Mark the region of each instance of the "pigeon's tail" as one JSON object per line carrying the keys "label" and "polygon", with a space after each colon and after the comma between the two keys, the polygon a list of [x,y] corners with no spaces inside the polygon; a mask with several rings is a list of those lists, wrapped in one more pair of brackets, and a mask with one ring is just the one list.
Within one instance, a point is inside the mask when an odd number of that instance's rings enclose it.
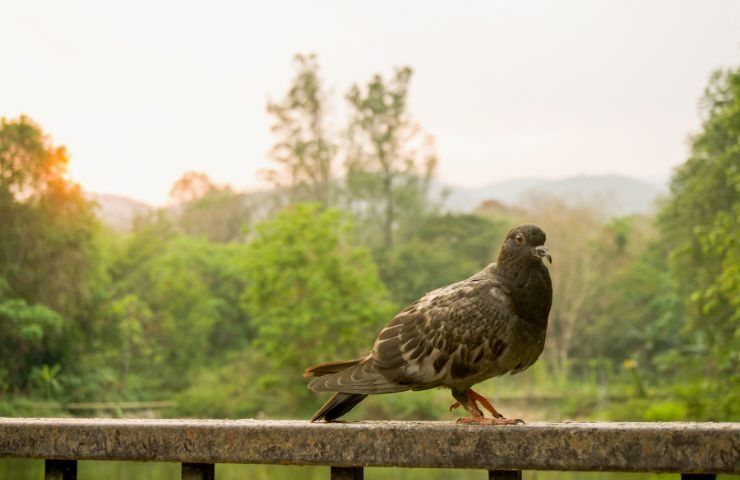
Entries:
{"label": "pigeon's tail", "polygon": [[340,362],[328,364],[324,364],[309,368],[303,376],[316,377],[312,379],[308,386],[310,390],[317,392],[336,392],[358,394],[375,394],[405,391],[410,389],[409,385],[401,385],[390,381],[386,378],[375,368],[375,364],[370,356],[347,368],[346,365],[355,362]]}
{"label": "pigeon's tail", "polygon": [[318,377],[329,374],[339,373],[357,364],[366,359],[366,357],[362,357],[357,359],[347,361],[329,362],[323,363],[309,367],[305,371],[303,375],[305,377]]}
{"label": "pigeon's tail", "polygon": [[315,413],[311,420],[312,423],[322,419],[328,422],[330,422],[342,416],[347,413],[368,396],[365,394],[356,394],[337,392]]}

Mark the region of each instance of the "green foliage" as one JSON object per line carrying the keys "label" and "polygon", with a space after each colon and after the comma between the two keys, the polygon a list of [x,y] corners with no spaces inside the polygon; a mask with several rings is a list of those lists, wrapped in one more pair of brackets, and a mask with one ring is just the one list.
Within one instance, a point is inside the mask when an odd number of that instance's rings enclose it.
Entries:
{"label": "green foliage", "polygon": [[66,169],[67,157],[64,147],[52,147],[49,140],[38,126],[28,116],[22,115],[13,121],[0,116],[0,190],[6,190],[18,195],[27,194],[29,190],[39,190],[51,179],[59,179]]}
{"label": "green foliage", "polygon": [[[93,214],[91,204],[84,199],[78,186],[64,180],[67,158],[63,148],[56,148],[46,143],[41,143],[42,153],[24,151],[26,147],[37,149],[36,140],[28,147],[26,139],[15,139],[0,132],[0,148],[8,157],[11,153],[22,158],[11,164],[11,173],[1,172],[6,179],[16,179],[15,183],[0,185],[0,215],[3,219],[3,228],[0,232],[0,276],[4,276],[16,296],[23,298],[32,303],[42,303],[70,318],[82,313],[94,301],[92,285],[97,279],[99,261],[96,238],[100,228]],[[41,131],[31,129],[24,116],[18,122],[24,132],[32,131],[39,142],[46,142]],[[18,125],[3,119],[3,129],[20,129]],[[41,155],[45,159],[33,162],[27,158]],[[20,170],[18,166],[28,166],[28,171]],[[22,189],[22,195],[16,196],[14,192]],[[21,144],[11,144],[16,140]]]}
{"label": "green foliage", "polygon": [[391,318],[392,310],[387,299],[387,291],[379,279],[369,251],[352,245],[351,224],[346,216],[335,210],[323,210],[317,205],[299,205],[279,214],[273,219],[258,226],[255,237],[248,246],[246,263],[251,280],[242,299],[244,307],[250,314],[256,327],[256,344],[278,367],[288,369],[295,374],[311,364],[343,357],[354,358],[367,350],[377,329]]}
{"label": "green foliage", "polygon": [[0,394],[25,392],[33,386],[32,374],[37,366],[42,365],[47,368],[46,362],[59,362],[61,351],[61,336],[63,321],[58,313],[42,305],[30,305],[18,298],[4,300],[0,299],[0,366]]}
{"label": "green foliage", "polygon": [[[296,403],[293,395],[295,388],[284,388],[294,383],[273,373],[275,365],[263,355],[252,348],[233,358],[227,358],[219,365],[199,371],[194,377],[191,385],[176,395],[178,414],[195,417],[227,418],[284,417],[294,413],[302,405]],[[301,414],[308,415],[311,405]]]}
{"label": "green foliage", "polygon": [[239,353],[231,355],[212,367],[202,369],[193,376],[191,385],[174,396],[177,406],[176,414],[197,417],[230,418],[307,418],[325,399],[308,391],[305,387],[305,382],[296,371],[282,367],[255,345]]}
{"label": "green foliage", "polygon": [[431,215],[423,218],[418,228],[408,233],[408,240],[389,251],[381,254],[379,261],[384,282],[388,287],[398,305],[408,305],[427,292],[445,285],[464,279],[493,261],[508,226],[499,222],[472,215],[449,215]]}
{"label": "green foliage", "polygon": [[693,138],[691,158],[676,171],[671,183],[671,194],[659,217],[663,243],[670,253],[670,266],[683,298],[687,299],[687,312],[691,321],[689,328],[694,334],[694,343],[704,351],[708,361],[707,370],[737,371],[740,360],[740,270],[738,259],[740,248],[740,156],[740,69],[713,73],[702,103],[705,116],[702,132]]}
{"label": "green foliage", "polygon": [[229,186],[220,186],[213,183],[207,175],[197,172],[187,172],[176,182],[171,191],[170,196],[178,202],[175,226],[185,234],[203,237],[215,242],[226,242],[238,240],[244,235],[244,229],[249,224],[250,213],[245,202],[244,196],[238,194]]}
{"label": "green foliage", "polygon": [[634,359],[649,369],[669,373],[672,367],[665,363],[665,354],[682,348],[682,339],[678,334],[684,321],[681,302],[673,279],[667,266],[666,253],[662,245],[657,241],[655,231],[645,228],[644,219],[635,217],[619,219],[604,227],[602,239],[595,245],[609,262],[603,266],[610,272],[603,278],[598,294],[588,302],[586,311],[593,319],[585,325],[574,346],[574,354],[581,358],[605,357],[612,360],[613,365],[620,365],[625,359]]}
{"label": "green foliage", "polygon": [[227,242],[239,240],[245,236],[245,231],[250,219],[250,212],[244,201],[244,197],[234,192],[229,187],[223,187],[211,191],[206,195],[186,204],[182,205],[182,209],[178,221],[178,225],[185,234],[204,237],[213,242]]}
{"label": "green foliage", "polygon": [[[39,388],[47,395],[61,387],[56,375],[59,371],[72,372],[78,363],[80,352],[74,343],[89,334],[91,315],[101,298],[96,287],[103,281],[98,239],[100,228],[93,214],[91,204],[84,199],[78,186],[66,180],[67,155],[64,147],[55,147],[41,129],[24,115],[15,120],[0,119],[0,216],[2,223],[0,230],[0,315],[2,319],[0,340],[0,383],[2,390],[25,394]],[[43,382],[44,375],[54,372],[53,379]],[[34,371],[36,381],[30,380]]]}
{"label": "green foliage", "polygon": [[236,244],[214,244],[198,238],[173,236],[166,225],[155,223],[143,228],[122,244],[111,265],[111,277],[121,293],[114,295],[106,313],[108,325],[114,327],[112,340],[120,346],[118,360],[124,386],[132,360],[139,363],[138,371],[147,371],[147,366],[154,367],[148,381],[165,388],[182,388],[188,380],[186,374],[201,366],[210,356],[222,351],[246,345],[250,334],[250,326],[246,315],[239,307],[239,298],[246,282],[241,260],[244,254],[244,246]]}
{"label": "green foliage", "polygon": [[62,389],[59,379],[59,375],[61,368],[59,364],[51,366],[45,364],[40,367],[34,367],[30,373],[29,378],[34,385],[36,391],[41,393],[44,398],[48,399],[52,399],[60,393]]}
{"label": "green foliage", "polygon": [[644,398],[634,397],[619,400],[602,405],[602,410],[594,412],[590,409],[591,415],[607,420],[620,421],[734,421],[740,418],[740,390],[736,380],[730,380],[731,385],[721,385],[704,380],[685,378],[680,382],[651,389],[651,394]]}
{"label": "green foliage", "polygon": [[213,368],[203,369],[195,376],[193,386],[182,391],[178,396],[179,409],[185,414],[224,417],[262,416],[279,417],[308,414],[322,399],[307,392],[300,374],[307,366],[323,361],[355,357],[366,352],[378,328],[390,318],[393,311],[368,250],[353,246],[351,221],[340,212],[313,204],[300,204],[255,227],[254,236],[246,247],[243,263],[248,281],[241,296],[241,306],[249,314],[255,338],[241,354],[229,356]]}

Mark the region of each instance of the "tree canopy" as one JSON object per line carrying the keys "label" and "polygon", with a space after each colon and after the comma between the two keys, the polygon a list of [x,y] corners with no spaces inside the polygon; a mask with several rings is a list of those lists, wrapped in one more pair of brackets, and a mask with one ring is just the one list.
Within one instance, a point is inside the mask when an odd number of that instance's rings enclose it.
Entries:
{"label": "tree canopy", "polygon": [[669,263],[680,293],[686,300],[687,313],[692,322],[689,328],[700,334],[696,339],[712,361],[708,367],[736,371],[740,357],[740,231],[740,69],[714,72],[701,103],[704,120],[701,132],[692,138],[692,156],[677,169],[671,181],[671,194],[659,216],[662,240],[669,253]]}

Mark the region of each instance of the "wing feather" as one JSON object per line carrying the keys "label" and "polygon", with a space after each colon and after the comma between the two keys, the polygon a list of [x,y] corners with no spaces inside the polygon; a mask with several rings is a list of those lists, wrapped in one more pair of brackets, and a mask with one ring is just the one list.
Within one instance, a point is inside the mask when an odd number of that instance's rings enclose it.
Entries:
{"label": "wing feather", "polygon": [[485,374],[507,346],[508,326],[515,315],[509,292],[494,278],[489,267],[469,279],[429,293],[400,313],[382,330],[373,347],[372,356],[375,369],[392,384],[405,385],[414,390],[430,388],[442,385],[448,385],[456,379],[474,377]]}

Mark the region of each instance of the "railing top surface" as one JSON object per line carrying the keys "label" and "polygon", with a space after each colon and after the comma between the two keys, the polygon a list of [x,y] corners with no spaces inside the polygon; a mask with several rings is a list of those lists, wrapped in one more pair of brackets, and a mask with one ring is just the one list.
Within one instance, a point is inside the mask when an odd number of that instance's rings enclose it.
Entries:
{"label": "railing top surface", "polygon": [[0,418],[0,457],[191,462],[196,463],[259,463],[305,465],[427,467],[600,471],[627,471],[740,473],[740,423],[575,423],[535,423],[511,426],[458,425],[452,422],[407,422],[403,421],[325,423],[285,420],[184,420],[15,418]]}

